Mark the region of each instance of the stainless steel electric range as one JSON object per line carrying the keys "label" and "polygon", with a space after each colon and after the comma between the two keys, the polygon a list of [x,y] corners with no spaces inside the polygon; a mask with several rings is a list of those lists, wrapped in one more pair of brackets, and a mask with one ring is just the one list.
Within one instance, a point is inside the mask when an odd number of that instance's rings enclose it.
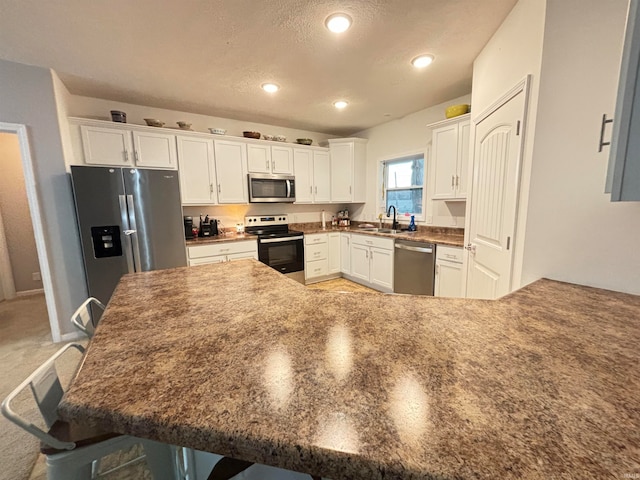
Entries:
{"label": "stainless steel electric range", "polygon": [[289,230],[289,218],[287,214],[250,216],[245,217],[245,232],[258,236],[258,256],[260,261],[299,282],[304,284],[304,241],[303,232]]}

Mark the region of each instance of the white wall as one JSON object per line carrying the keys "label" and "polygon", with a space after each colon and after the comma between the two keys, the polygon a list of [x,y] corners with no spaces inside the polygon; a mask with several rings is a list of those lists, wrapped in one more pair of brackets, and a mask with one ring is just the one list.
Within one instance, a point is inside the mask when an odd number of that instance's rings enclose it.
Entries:
{"label": "white wall", "polygon": [[27,124],[33,162],[37,193],[43,221],[43,232],[47,254],[49,259],[53,286],[53,313],[57,316],[61,333],[71,332],[70,315],[86,297],[86,292],[79,239],[77,230],[70,182],[66,172],[51,71],[46,69],[0,60],[0,122]]}
{"label": "white wall", "polygon": [[325,134],[258,123],[254,123],[224,118],[163,109],[139,105],[130,104],[95,98],[70,95],[68,110],[68,116],[91,118],[111,121],[110,110],[117,110],[124,111],[127,115],[127,123],[145,125],[144,118],[155,118],[165,123],[165,128],[178,128],[176,122],[181,120],[191,124],[194,131],[209,133],[208,128],[223,128],[227,130],[226,135],[231,136],[242,136],[242,131],[257,131],[263,134],[283,135],[287,138],[287,142],[294,142],[298,138],[311,138],[314,146],[330,138],[335,138],[335,136]]}
{"label": "white wall", "polygon": [[[379,189],[378,167],[381,160],[425,150],[431,138],[431,129],[427,128],[428,124],[447,119],[444,112],[447,106],[458,104],[470,103],[470,94],[440,104],[355,134],[354,136],[368,139],[367,148],[367,203],[355,209],[357,220],[370,221],[377,219],[378,211],[377,193]],[[426,216],[434,216],[432,225],[464,227],[465,215],[465,202],[455,202],[433,201],[429,199],[430,194],[427,190],[427,197]],[[428,177],[429,171],[428,163],[424,166]],[[418,223],[426,224],[426,220]],[[474,110],[476,105],[471,105]]]}
{"label": "white wall", "polygon": [[[472,89],[472,124],[471,143],[475,139],[473,119],[482,113],[505,93],[527,76],[531,74],[531,82],[529,92],[529,106],[525,123],[525,139],[521,169],[521,189],[514,249],[514,289],[521,285],[520,281],[525,244],[528,240],[524,233],[526,222],[529,195],[528,190],[533,154],[534,139],[536,134],[536,125],[538,94],[540,83],[546,0],[520,0],[514,7],[506,19],[475,60],[474,65]],[[467,219],[466,232],[469,228],[469,219]]]}
{"label": "white wall", "polygon": [[523,270],[523,284],[544,277],[620,291],[640,294],[640,202],[610,203],[608,195],[603,194],[609,151],[607,147],[603,153],[597,152],[602,113],[613,117],[624,27],[628,0],[549,0],[547,7],[540,93],[529,202]]}

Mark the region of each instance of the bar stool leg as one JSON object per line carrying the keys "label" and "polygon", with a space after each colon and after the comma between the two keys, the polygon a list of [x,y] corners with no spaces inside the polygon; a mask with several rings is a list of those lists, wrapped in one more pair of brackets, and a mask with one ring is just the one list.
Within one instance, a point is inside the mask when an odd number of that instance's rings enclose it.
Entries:
{"label": "bar stool leg", "polygon": [[49,456],[46,457],[47,473],[47,480],[92,480],[92,462],[80,464],[72,461],[55,462],[55,457],[51,462]]}

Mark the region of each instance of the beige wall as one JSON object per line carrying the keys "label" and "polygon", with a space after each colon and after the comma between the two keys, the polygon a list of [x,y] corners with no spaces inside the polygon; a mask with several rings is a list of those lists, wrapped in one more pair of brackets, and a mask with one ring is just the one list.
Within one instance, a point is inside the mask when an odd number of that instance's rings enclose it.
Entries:
{"label": "beige wall", "polygon": [[[432,107],[418,111],[406,116],[360,132],[353,136],[368,139],[367,148],[367,203],[355,209],[355,219],[365,221],[376,221],[378,213],[377,187],[381,182],[379,175],[379,164],[381,160],[393,157],[401,157],[406,154],[419,151],[424,152],[431,139],[431,129],[427,128],[427,124],[445,120],[445,108],[450,105],[470,103],[470,95],[466,95]],[[463,227],[465,219],[465,208],[466,202],[445,202],[440,200],[432,201],[427,186],[425,213],[425,220],[417,223],[441,226],[450,226]],[[428,187],[430,170],[428,156],[425,167]],[[409,221],[402,216],[401,221]]]}
{"label": "beige wall", "polygon": [[2,171],[0,178],[0,204],[15,286],[17,292],[33,290],[42,288],[42,282],[32,280],[32,273],[40,271],[26,191],[18,139],[17,135],[6,133],[0,133],[0,167]]}
{"label": "beige wall", "polygon": [[60,340],[60,334],[75,333],[69,319],[74,310],[86,297],[86,286],[70,181],[66,170],[52,72],[47,69],[0,60],[0,122],[26,125],[28,129],[29,143],[33,162],[34,182],[42,218],[43,236],[43,250],[48,257],[50,277],[44,278],[45,282],[50,281],[53,294],[47,298],[49,315],[52,322],[52,332],[55,340]]}
{"label": "beige wall", "polygon": [[609,153],[609,147],[599,154],[598,145],[602,115],[614,116],[615,103],[628,0],[547,0],[547,6],[538,113],[531,180],[523,272],[523,284],[544,277],[614,290],[640,294],[640,202],[612,202],[604,190]]}

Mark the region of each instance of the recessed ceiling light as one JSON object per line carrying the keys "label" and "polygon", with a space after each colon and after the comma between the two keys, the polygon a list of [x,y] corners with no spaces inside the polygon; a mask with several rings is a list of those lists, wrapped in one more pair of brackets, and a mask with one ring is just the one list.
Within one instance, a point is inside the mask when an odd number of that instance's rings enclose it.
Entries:
{"label": "recessed ceiling light", "polygon": [[429,54],[425,54],[416,57],[411,61],[412,65],[417,68],[423,68],[429,65],[433,62],[434,58],[434,56]]}
{"label": "recessed ceiling light", "polygon": [[350,16],[346,14],[342,13],[334,13],[328,17],[325,21],[326,28],[335,33],[341,33],[347,30],[351,26],[352,20]]}
{"label": "recessed ceiling light", "polygon": [[280,87],[276,84],[272,83],[265,83],[261,85],[261,88],[267,92],[272,93],[276,92],[278,91]]}
{"label": "recessed ceiling light", "polygon": [[333,103],[333,105],[338,109],[343,109],[348,106],[348,102],[343,100],[340,100]]}

